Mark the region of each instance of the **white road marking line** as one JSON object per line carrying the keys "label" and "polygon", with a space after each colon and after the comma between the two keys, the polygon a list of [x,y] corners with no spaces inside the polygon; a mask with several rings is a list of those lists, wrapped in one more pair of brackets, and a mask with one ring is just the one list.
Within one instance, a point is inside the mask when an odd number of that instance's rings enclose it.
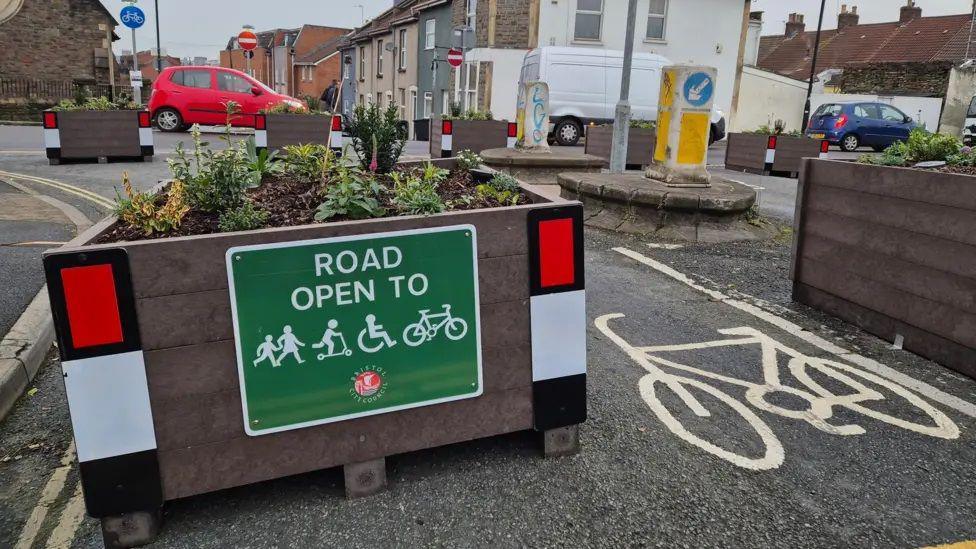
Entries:
{"label": "white road marking line", "polygon": [[810,344],[919,393],[930,399],[970,417],[976,418],[976,405],[944,392],[922,381],[916,379],[874,360],[849,351],[830,342],[792,322],[743,301],[731,298],[720,292],[706,288],[696,283],[686,275],[666,265],[627,248],[617,247],[612,249],[707,295],[716,301],[720,301],[773,325]]}
{"label": "white road marking line", "polygon": [[45,547],[48,549],[68,549],[75,538],[78,527],[84,519],[85,515],[85,508],[83,495],[80,483],[76,487],[75,491],[63,510],[59,521],[52,531],[48,539]]}
{"label": "white road marking line", "polygon": [[4,243],[0,244],[0,246],[13,247],[42,247],[61,246],[67,243],[63,241],[24,241],[26,242],[8,243]]}
{"label": "white road marking line", "polygon": [[37,504],[32,511],[16,544],[13,549],[30,549],[38,534],[50,507],[61,493],[65,485],[68,473],[71,469],[75,450],[73,439],[62,457],[61,466],[55,469],[43,489]]}
{"label": "white road marking line", "polygon": [[647,247],[654,249],[660,249],[671,250],[682,249],[684,246],[680,244],[656,243],[647,243]]}

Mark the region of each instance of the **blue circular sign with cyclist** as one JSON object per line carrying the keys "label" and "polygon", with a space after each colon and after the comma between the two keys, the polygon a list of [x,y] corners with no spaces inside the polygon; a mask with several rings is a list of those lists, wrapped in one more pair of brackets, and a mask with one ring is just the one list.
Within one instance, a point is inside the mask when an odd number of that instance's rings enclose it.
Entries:
{"label": "blue circular sign with cyclist", "polygon": [[700,107],[708,103],[712,98],[714,91],[714,82],[712,77],[708,74],[704,72],[697,72],[692,74],[686,79],[683,90],[685,101],[691,105],[696,107]]}
{"label": "blue circular sign with cyclist", "polygon": [[133,29],[139,29],[145,22],[145,14],[141,9],[133,5],[130,5],[123,8],[120,13],[120,21],[127,27]]}

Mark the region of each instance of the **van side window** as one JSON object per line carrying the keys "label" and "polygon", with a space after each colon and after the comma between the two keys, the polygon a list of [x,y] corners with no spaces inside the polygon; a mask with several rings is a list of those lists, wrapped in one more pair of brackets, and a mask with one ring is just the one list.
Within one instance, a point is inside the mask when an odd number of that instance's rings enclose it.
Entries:
{"label": "van side window", "polygon": [[600,40],[601,35],[603,4],[603,0],[577,0],[577,8],[575,16],[575,39],[582,40]]}

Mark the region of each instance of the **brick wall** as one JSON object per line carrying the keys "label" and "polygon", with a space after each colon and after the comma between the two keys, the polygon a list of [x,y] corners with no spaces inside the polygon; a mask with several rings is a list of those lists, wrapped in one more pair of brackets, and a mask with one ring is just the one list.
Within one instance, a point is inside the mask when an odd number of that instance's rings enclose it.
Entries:
{"label": "brick wall", "polygon": [[[530,33],[530,11],[532,3],[527,0],[479,0],[477,4],[475,29],[476,47],[521,48],[528,48]],[[465,0],[454,0],[452,6],[452,26],[464,25],[466,4]],[[493,30],[493,36],[489,36],[489,30]]]}
{"label": "brick wall", "polygon": [[114,62],[111,57],[101,57],[101,67],[96,67],[95,56],[96,50],[106,54],[111,47],[110,34],[115,23],[99,5],[98,0],[25,0],[21,10],[12,18],[0,26],[0,75],[7,77],[27,77],[53,80],[72,79],[109,83],[108,63]]}
{"label": "brick wall", "polygon": [[852,93],[890,95],[945,96],[952,62],[932,62],[930,63],[882,63],[845,68],[840,81],[841,93]]}

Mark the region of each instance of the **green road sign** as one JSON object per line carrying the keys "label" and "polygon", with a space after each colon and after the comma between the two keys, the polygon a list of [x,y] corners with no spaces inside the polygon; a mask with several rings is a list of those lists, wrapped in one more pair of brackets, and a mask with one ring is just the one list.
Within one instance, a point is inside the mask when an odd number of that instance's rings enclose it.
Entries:
{"label": "green road sign", "polygon": [[456,226],[230,248],[226,257],[246,432],[251,436],[478,396],[482,391],[476,238],[475,226]]}

